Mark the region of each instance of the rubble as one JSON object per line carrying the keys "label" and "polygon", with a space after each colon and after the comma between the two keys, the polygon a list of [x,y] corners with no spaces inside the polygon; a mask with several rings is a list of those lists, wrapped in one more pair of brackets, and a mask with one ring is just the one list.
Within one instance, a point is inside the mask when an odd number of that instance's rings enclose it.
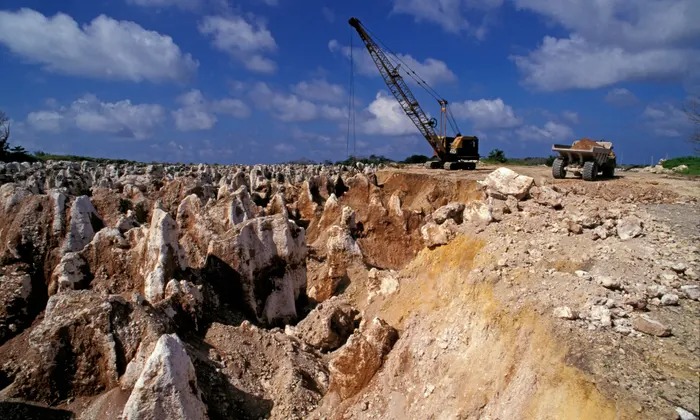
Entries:
{"label": "rubble", "polygon": [[[73,162],[48,162],[28,165],[0,163],[0,400],[53,406],[77,418],[346,418],[429,418],[439,412],[448,417],[510,418],[526,410],[534,417],[563,417],[577,411],[582,417],[669,418],[681,407],[697,413],[697,381],[687,381],[697,370],[700,246],[694,234],[698,193],[693,181],[638,172],[608,181],[584,184],[575,178],[553,181],[546,167],[454,172],[372,166],[272,165],[249,166],[104,164]],[[674,364],[649,364],[674,354]]]}

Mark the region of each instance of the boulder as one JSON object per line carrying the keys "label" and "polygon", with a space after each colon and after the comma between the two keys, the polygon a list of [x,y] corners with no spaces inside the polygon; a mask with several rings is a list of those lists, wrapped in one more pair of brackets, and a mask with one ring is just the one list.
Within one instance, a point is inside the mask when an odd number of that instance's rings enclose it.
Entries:
{"label": "boulder", "polygon": [[617,233],[619,238],[624,241],[634,238],[642,234],[643,229],[642,220],[635,216],[628,216],[619,220],[617,224]]}
{"label": "boulder", "polygon": [[463,212],[465,208],[465,205],[461,203],[453,202],[439,208],[433,212],[432,217],[433,221],[439,225],[444,223],[446,220],[451,219],[455,221],[458,224],[462,223],[463,216]]}
{"label": "boulder", "polygon": [[463,221],[477,223],[489,223],[493,221],[493,217],[492,212],[490,206],[486,203],[482,201],[473,201],[466,204],[463,214]]}
{"label": "boulder", "polygon": [[534,187],[530,189],[530,195],[536,203],[548,207],[555,209],[562,209],[562,194],[556,191],[552,188],[547,186],[541,186],[539,187]]}
{"label": "boulder", "polygon": [[645,315],[640,315],[632,319],[632,327],[636,330],[646,334],[653,335],[659,337],[666,337],[672,335],[672,329],[658,321],[651,318]]}
{"label": "boulder", "polygon": [[341,399],[347,399],[354,395],[366,385],[383,364],[385,356],[389,353],[398,338],[398,332],[379,318],[375,318],[369,322],[363,321],[358,329],[348,340],[345,345],[332,354],[332,358],[329,364],[330,378],[329,392],[337,393]]}
{"label": "boulder", "polygon": [[486,187],[486,193],[491,197],[503,200],[506,200],[509,195],[519,200],[525,199],[528,195],[530,189],[534,184],[534,179],[527,176],[521,175],[510,169],[502,167],[497,169],[486,177],[484,180],[479,182]]}
{"label": "boulder", "polygon": [[571,310],[571,308],[567,306],[562,306],[554,309],[553,314],[556,318],[566,319],[569,320],[573,320],[577,319],[577,316],[575,312]]}
{"label": "boulder", "polygon": [[333,297],[320,304],[309,313],[301,322],[291,329],[294,336],[298,337],[305,342],[323,352],[327,352],[335,350],[342,346],[355,329],[359,320],[359,312],[346,301],[337,297]]}
{"label": "boulder", "polygon": [[124,408],[122,418],[126,420],[146,420],[167,419],[200,420],[208,419],[206,407],[202,401],[193,364],[190,359],[181,340],[174,334],[161,336],[147,362]]}
{"label": "boulder", "polygon": [[700,286],[694,285],[683,285],[680,289],[683,294],[689,299],[697,301],[700,301]]}
{"label": "boulder", "polygon": [[433,222],[429,222],[422,226],[420,230],[423,241],[428,248],[433,248],[447,244],[455,237],[456,225],[452,219],[447,219],[449,220],[440,225]]}

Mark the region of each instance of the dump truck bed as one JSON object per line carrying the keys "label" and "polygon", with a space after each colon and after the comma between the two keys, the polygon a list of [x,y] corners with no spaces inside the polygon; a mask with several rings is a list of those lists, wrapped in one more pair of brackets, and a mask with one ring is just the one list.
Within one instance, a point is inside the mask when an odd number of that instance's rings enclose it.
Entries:
{"label": "dump truck bed", "polygon": [[575,148],[571,145],[566,145],[556,144],[552,146],[552,151],[558,152],[559,155],[571,162],[578,161],[594,160],[601,164],[607,160],[610,154],[610,149],[602,146],[593,146],[585,149]]}

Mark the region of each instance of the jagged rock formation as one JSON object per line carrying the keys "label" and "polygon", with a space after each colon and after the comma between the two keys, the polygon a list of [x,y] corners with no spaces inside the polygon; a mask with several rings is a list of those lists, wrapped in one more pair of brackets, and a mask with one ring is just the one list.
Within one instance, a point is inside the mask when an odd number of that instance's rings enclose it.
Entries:
{"label": "jagged rock formation", "polygon": [[[700,296],[698,244],[687,221],[698,198],[682,183],[678,193],[663,185],[623,179],[583,184],[571,179],[553,184],[543,168],[497,169],[485,176],[480,172],[449,173],[367,166],[273,165],[240,166],[108,164],[51,162],[31,164],[0,164],[0,418],[7,408],[41,410],[87,418],[427,418],[441,412],[454,417],[512,417],[531,412],[533,417],[605,416],[666,417],[675,413],[697,413],[697,383],[687,380],[700,365],[693,353],[700,345],[695,334]],[[663,222],[676,208],[683,217]],[[673,354],[673,363],[655,363]]]}

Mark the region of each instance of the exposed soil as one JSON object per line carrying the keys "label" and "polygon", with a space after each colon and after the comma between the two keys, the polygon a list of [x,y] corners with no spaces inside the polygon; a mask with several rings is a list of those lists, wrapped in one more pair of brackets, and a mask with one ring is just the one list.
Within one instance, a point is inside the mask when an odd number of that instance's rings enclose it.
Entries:
{"label": "exposed soil", "polygon": [[[203,408],[208,418],[278,419],[533,418],[658,419],[700,413],[700,178],[622,171],[613,179],[591,182],[573,178],[555,180],[547,167],[512,167],[526,184],[524,193],[496,191],[480,183],[498,168],[484,165],[473,171],[428,170],[421,166],[370,168],[272,167],[200,167],[101,168],[94,185],[80,177],[52,192],[35,185],[31,194],[20,184],[4,184],[0,190],[0,304],[0,418],[102,418],[137,412],[140,419],[156,417],[148,403],[156,399],[142,384],[155,378],[168,389],[187,389],[181,400]],[[179,338],[190,363],[149,372],[155,360],[173,361],[176,348],[159,355],[155,344],[171,334]],[[77,195],[89,190],[93,208],[73,209]],[[195,413],[199,411],[168,400],[167,413]],[[58,192],[66,196],[65,208],[56,205]],[[188,384],[176,382],[192,368]]]}

